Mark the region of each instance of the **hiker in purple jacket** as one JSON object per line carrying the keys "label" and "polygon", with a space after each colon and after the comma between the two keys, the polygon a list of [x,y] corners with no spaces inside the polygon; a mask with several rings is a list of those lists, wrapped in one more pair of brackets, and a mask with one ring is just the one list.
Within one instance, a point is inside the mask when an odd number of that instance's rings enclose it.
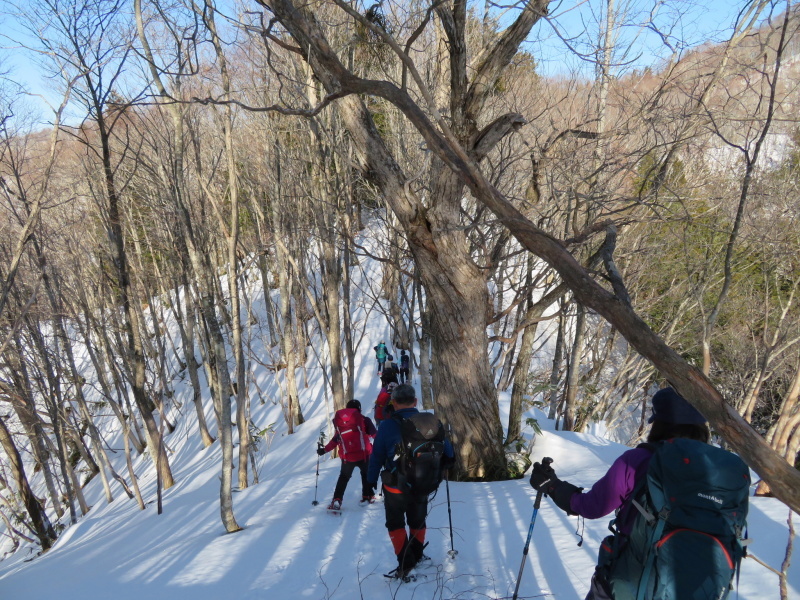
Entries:
{"label": "hiker in purple jacket", "polygon": [[[646,475],[652,451],[645,447],[638,447],[625,452],[614,462],[605,475],[594,484],[590,491],[583,493],[582,488],[558,479],[552,467],[535,462],[529,482],[533,488],[551,497],[555,504],[568,514],[593,519],[604,517],[615,510],[622,509],[617,515],[616,524],[620,536],[630,534],[636,514],[632,504],[625,502],[632,493],[638,482]],[[647,440],[649,444],[676,437],[689,438],[707,443],[711,436],[704,417],[670,386],[657,392],[652,399],[653,413],[648,422],[652,424]],[[595,573],[586,600],[610,600],[611,596],[604,590]]]}

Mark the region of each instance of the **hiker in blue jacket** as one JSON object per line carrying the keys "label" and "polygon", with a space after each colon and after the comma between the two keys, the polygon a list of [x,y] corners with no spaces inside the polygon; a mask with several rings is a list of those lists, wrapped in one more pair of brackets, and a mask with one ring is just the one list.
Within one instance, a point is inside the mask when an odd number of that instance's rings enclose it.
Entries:
{"label": "hiker in blue jacket", "polygon": [[410,359],[409,355],[407,355],[405,350],[401,350],[400,360],[399,367],[399,375],[400,383],[403,384],[409,379],[410,368]]}
{"label": "hiker in blue jacket", "polygon": [[[397,487],[396,478],[395,449],[398,444],[402,444],[401,421],[419,413],[414,388],[410,385],[397,385],[392,394],[392,403],[395,408],[393,417],[381,422],[374,443],[367,475],[368,484],[375,489],[380,475],[382,481],[387,530],[397,559],[399,572],[407,572],[422,558],[426,531],[426,519],[428,508],[428,495],[414,495]],[[444,439],[445,459],[442,464],[443,468],[448,468],[454,464],[454,450],[448,439]],[[409,529],[406,533],[406,521]]]}

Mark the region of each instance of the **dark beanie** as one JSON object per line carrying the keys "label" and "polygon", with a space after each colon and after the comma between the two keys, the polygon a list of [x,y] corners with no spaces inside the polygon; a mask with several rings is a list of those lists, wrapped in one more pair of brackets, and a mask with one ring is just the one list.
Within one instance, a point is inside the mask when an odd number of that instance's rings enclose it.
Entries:
{"label": "dark beanie", "polygon": [[361,412],[361,405],[360,401],[356,399],[352,399],[347,403],[346,408],[351,409],[356,409]]}
{"label": "dark beanie", "polygon": [[671,387],[667,387],[658,391],[652,398],[653,413],[647,422],[652,423],[655,421],[671,424],[680,425],[704,425],[706,420],[701,413],[690,404]]}

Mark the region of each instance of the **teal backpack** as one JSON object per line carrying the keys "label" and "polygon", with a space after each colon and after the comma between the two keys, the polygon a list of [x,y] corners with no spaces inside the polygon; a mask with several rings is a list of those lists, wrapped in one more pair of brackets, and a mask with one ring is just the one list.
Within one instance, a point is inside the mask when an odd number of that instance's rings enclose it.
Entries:
{"label": "teal backpack", "polygon": [[636,514],[630,536],[617,535],[612,521],[610,527],[616,534],[608,537],[601,544],[597,573],[613,600],[725,600],[745,553],[745,538],[750,480],[749,469],[739,457],[722,449],[695,440],[676,438],[654,445],[646,444],[653,452],[646,475],[620,510],[634,510]]}

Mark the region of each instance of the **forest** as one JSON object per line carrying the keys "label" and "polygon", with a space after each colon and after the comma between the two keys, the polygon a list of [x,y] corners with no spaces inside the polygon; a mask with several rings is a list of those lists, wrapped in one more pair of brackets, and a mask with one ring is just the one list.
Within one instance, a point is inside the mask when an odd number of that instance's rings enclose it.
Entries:
{"label": "forest", "polygon": [[[689,46],[667,9],[657,14],[617,0],[586,3],[585,30],[580,38],[562,37],[564,51],[590,67],[556,75],[541,72],[535,37],[558,28],[561,7],[544,0],[499,5],[460,1],[363,3],[349,0],[218,2],[214,0],[33,0],[1,5],[17,26],[2,37],[46,74],[54,90],[45,128],[33,114],[27,89],[7,70],[0,84],[0,471],[0,515],[10,533],[34,537],[46,551],[58,537],[48,514],[74,522],[90,509],[80,491],[87,478],[101,477],[109,503],[114,480],[144,509],[130,457],[148,453],[162,490],[174,485],[167,448],[175,378],[189,378],[202,445],[221,447],[220,516],[227,532],[237,531],[231,491],[253,485],[251,402],[265,400],[251,374],[255,364],[283,375],[279,398],[287,435],[304,422],[303,364],[317,356],[336,409],[353,397],[356,361],[373,347],[351,305],[353,271],[366,259],[379,261],[382,273],[358,294],[370,296],[389,325],[391,347],[410,352],[423,403],[451,427],[461,481],[497,481],[515,476],[506,456],[519,440],[527,407],[543,407],[563,430],[581,432],[599,421],[634,445],[645,431],[652,388],[670,383],[707,416],[716,442],[737,452],[761,478],[757,491],[800,511],[800,310],[797,305],[800,282],[800,167],[798,10],[791,2],[744,1],[725,38]],[[110,410],[124,432],[128,472],[113,469],[96,422]],[[631,30],[655,32],[660,58],[640,67]],[[257,275],[268,303],[265,321],[254,319],[247,292]],[[213,396],[213,424],[202,410],[202,379]],[[78,346],[92,359],[91,382],[75,360]],[[497,398],[511,391],[510,417],[502,423]],[[178,322],[178,338],[164,326],[167,309]],[[261,336],[266,353],[253,352],[253,336]]]}

